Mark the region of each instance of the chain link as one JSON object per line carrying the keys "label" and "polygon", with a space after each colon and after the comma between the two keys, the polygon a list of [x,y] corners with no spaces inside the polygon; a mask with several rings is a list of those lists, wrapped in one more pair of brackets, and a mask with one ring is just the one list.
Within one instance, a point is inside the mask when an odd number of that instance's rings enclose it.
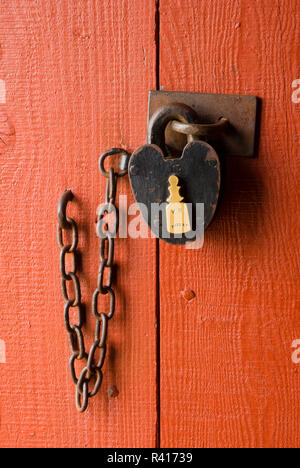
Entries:
{"label": "chain link", "polygon": [[[114,280],[114,240],[118,231],[119,219],[119,214],[115,204],[118,178],[126,174],[130,155],[122,149],[115,148],[102,154],[99,161],[100,172],[107,178],[105,197],[105,203],[99,211],[97,219],[97,233],[100,238],[99,251],[100,264],[98,273],[97,286],[92,297],[92,312],[96,320],[94,341],[88,354],[86,350],[82,328],[84,324],[84,309],[81,300],[81,291],[79,279],[77,275],[78,263],[78,230],[76,222],[71,218],[66,216],[66,204],[74,198],[70,190],[65,191],[60,200],[58,207],[58,222],[57,235],[60,254],[61,290],[65,304],[64,309],[64,323],[69,336],[69,343],[72,354],[69,363],[71,377],[76,387],[76,406],[79,412],[84,412],[87,408],[89,399],[96,395],[101,386],[103,377],[102,369],[105,361],[107,346],[108,321],[113,317],[115,310],[115,293],[112,287]],[[122,154],[119,172],[115,172],[112,166],[107,173],[104,167],[104,162],[107,157],[116,154]],[[99,296],[109,296],[109,302],[108,313],[99,312]],[[64,231],[72,231],[72,243],[64,245]],[[70,309],[77,310],[78,319],[76,323],[70,323]],[[85,365],[77,377],[75,365],[76,361],[83,361]],[[106,215],[114,214],[112,224],[106,219]],[[72,265],[71,270],[66,266],[68,257]],[[73,296],[70,290],[69,284],[72,284]],[[92,390],[88,389],[92,381]],[[99,353],[98,359],[95,354]]]}

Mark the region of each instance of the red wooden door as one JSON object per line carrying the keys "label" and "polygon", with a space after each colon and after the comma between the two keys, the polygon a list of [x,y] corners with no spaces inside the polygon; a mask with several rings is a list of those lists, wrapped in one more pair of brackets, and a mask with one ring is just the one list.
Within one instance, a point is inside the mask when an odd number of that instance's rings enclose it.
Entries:
{"label": "red wooden door", "polygon": [[[228,159],[225,195],[216,220],[206,233],[203,250],[181,251],[164,244],[160,245],[161,329],[161,446],[240,447],[298,447],[300,439],[299,367],[291,359],[293,341],[300,336],[299,319],[299,171],[299,106],[292,101],[292,84],[299,73],[299,2],[295,0],[218,0],[176,1],[161,0],[160,55],[160,85],[169,90],[177,90],[256,95],[262,99],[262,117],[259,156],[257,160]],[[181,297],[181,290],[192,289],[197,296],[188,302]],[[168,274],[171,265],[176,274],[172,277]]]}
{"label": "red wooden door", "polygon": [[[2,120],[8,116],[15,130],[15,140],[1,147],[1,264],[2,284],[0,288],[1,318],[0,338],[6,343],[6,364],[0,364],[1,399],[0,408],[1,445],[11,447],[100,447],[155,446],[156,434],[156,275],[155,242],[138,243],[133,240],[120,240],[116,250],[118,277],[117,309],[109,330],[110,342],[101,396],[94,400],[86,414],[80,416],[75,409],[74,388],[69,376],[68,361],[70,355],[67,338],[63,325],[63,303],[60,295],[56,233],[56,215],[58,199],[65,188],[72,188],[76,198],[69,211],[79,224],[80,249],[82,253],[82,269],[79,276],[82,284],[83,300],[87,305],[87,324],[85,328],[88,344],[92,344],[94,325],[91,312],[91,295],[95,288],[99,261],[95,224],[97,206],[103,201],[105,182],[98,169],[98,158],[101,151],[113,146],[123,146],[131,150],[141,143],[146,129],[148,90],[156,86],[155,1],[112,0],[14,1],[1,2],[1,42],[0,75],[6,86],[6,104],[1,104]],[[114,384],[120,393],[117,398],[108,398],[108,390]],[[129,182],[121,179],[119,192],[129,194]]]}
{"label": "red wooden door", "polygon": [[[0,446],[5,447],[219,447],[298,447],[300,438],[299,365],[299,236],[299,101],[299,4],[298,0],[107,0],[97,1],[2,0],[0,15],[0,69],[1,245],[0,268],[2,280],[0,288]],[[63,320],[59,281],[58,248],[56,242],[56,205],[64,188],[71,188],[77,197],[69,212],[78,221],[82,259],[80,275],[88,319],[84,330],[90,345],[93,335],[90,299],[95,286],[98,267],[98,242],[95,232],[95,212],[104,195],[105,182],[96,167],[100,152],[117,145],[132,150],[145,141],[148,90],[161,87],[168,90],[258,95],[263,104],[259,158],[255,160],[228,159],[225,194],[217,218],[206,234],[202,250],[188,250],[153,240],[120,239],[115,243],[118,268],[117,309],[109,330],[109,346],[102,389],[85,414],[76,414],[73,388],[68,369],[69,350]],[[121,180],[120,193],[130,194],[129,180]],[[115,385],[120,393],[115,399],[108,396],[108,389]],[[182,291],[193,290],[194,298],[188,301]]]}

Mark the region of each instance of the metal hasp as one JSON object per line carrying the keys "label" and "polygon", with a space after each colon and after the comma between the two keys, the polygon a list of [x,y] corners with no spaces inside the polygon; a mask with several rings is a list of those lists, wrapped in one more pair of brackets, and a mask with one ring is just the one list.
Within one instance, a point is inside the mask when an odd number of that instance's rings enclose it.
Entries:
{"label": "metal hasp", "polygon": [[[239,96],[157,91],[150,91],[147,136],[147,144],[136,149],[132,154],[129,165],[129,174],[132,190],[144,218],[155,236],[171,244],[185,244],[190,243],[203,236],[203,232],[211,223],[215,215],[223,187],[224,156],[255,157],[256,146],[258,107],[259,99],[253,96]],[[156,211],[152,209],[157,205],[161,208]]]}
{"label": "metal hasp", "polygon": [[[260,99],[254,96],[215,94],[194,93],[186,92],[150,91],[149,99],[148,122],[159,108],[175,103],[182,103],[188,106],[194,110],[198,116],[201,126],[196,136],[210,143],[224,156],[236,156],[250,158],[256,157],[258,142],[258,126]],[[165,137],[166,145],[174,155],[180,155],[187,141],[187,135],[192,133],[191,128],[185,127],[178,122],[172,121],[168,126],[166,130]],[[227,119],[228,123],[226,131],[222,131],[222,118]]]}

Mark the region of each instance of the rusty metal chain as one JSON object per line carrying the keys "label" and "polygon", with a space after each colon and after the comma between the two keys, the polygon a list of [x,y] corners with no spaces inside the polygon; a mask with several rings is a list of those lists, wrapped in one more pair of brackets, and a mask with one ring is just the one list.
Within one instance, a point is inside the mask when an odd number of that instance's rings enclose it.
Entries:
{"label": "rusty metal chain", "polygon": [[[57,234],[60,254],[61,289],[65,304],[64,309],[64,323],[69,336],[69,343],[72,355],[69,362],[71,377],[76,386],[76,406],[79,412],[84,412],[87,408],[89,399],[96,395],[100,389],[103,377],[102,369],[104,364],[107,347],[107,341],[108,321],[113,317],[115,310],[115,293],[112,286],[114,281],[114,241],[118,230],[119,220],[119,214],[115,202],[118,178],[127,174],[130,155],[124,149],[114,148],[100,155],[99,164],[100,172],[107,180],[105,196],[105,202],[101,207],[97,217],[97,233],[100,238],[99,250],[100,264],[98,273],[97,286],[92,297],[92,312],[96,320],[94,341],[88,354],[86,350],[82,328],[84,324],[84,315],[79,278],[77,277],[78,261],[77,249],[78,243],[78,230],[76,222],[65,214],[68,202],[73,199],[73,193],[69,190],[65,191],[59,202],[58,209],[58,223]],[[107,172],[104,167],[106,158],[116,154],[121,154],[120,171],[115,172],[111,166]],[[108,313],[100,312],[99,307],[99,296],[109,296],[109,306]],[[70,323],[70,311],[73,307],[78,311],[78,321],[75,325]],[[63,231],[72,231],[72,242],[64,244],[63,237]],[[84,361],[85,365],[77,378],[76,374],[75,361]],[[66,271],[66,256],[71,256],[72,269]],[[68,290],[67,283],[73,284],[73,297]],[[111,224],[107,217],[113,213],[113,220]],[[91,391],[89,387],[91,381],[93,385]],[[96,352],[100,353],[97,360]]]}

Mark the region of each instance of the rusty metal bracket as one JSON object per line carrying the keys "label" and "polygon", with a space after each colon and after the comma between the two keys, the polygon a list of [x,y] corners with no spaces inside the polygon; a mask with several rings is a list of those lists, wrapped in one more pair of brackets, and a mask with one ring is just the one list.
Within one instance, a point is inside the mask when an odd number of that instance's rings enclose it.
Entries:
{"label": "rusty metal bracket", "polygon": [[197,93],[183,92],[155,91],[150,91],[149,99],[148,118],[149,123],[152,116],[161,107],[176,103],[185,104],[194,110],[198,116],[199,120],[197,124],[189,125],[181,122],[175,121],[170,122],[166,128],[165,137],[166,144],[170,151],[175,155],[180,155],[187,141],[187,135],[197,136],[212,144],[219,152],[225,156],[238,156],[248,158],[257,157],[259,120],[260,114],[260,100],[254,96]]}

